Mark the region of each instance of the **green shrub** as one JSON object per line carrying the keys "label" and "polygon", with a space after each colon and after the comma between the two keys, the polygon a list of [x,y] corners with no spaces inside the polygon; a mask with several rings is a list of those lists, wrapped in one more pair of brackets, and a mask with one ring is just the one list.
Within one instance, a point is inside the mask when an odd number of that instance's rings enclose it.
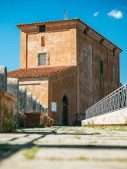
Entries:
{"label": "green shrub", "polygon": [[0,127],[0,132],[15,132],[16,130],[16,126],[14,122],[13,111],[12,109],[10,110],[4,105],[2,108],[3,115],[2,120]]}

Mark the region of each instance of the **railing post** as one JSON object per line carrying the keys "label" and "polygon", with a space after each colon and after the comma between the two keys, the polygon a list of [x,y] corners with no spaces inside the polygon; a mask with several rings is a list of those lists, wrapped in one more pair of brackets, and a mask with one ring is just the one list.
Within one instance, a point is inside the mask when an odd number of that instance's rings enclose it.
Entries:
{"label": "railing post", "polygon": [[86,119],[92,117],[100,115],[111,112],[112,111],[118,110],[118,109],[122,108],[127,107],[127,85],[125,85],[121,87],[116,90],[101,100],[86,110]]}
{"label": "railing post", "polygon": [[125,91],[126,95],[125,107],[127,107],[127,84],[125,87],[125,88],[126,93]]}
{"label": "railing post", "polygon": [[2,92],[6,92],[7,90],[7,71],[6,67],[2,66],[0,66],[0,91]]}

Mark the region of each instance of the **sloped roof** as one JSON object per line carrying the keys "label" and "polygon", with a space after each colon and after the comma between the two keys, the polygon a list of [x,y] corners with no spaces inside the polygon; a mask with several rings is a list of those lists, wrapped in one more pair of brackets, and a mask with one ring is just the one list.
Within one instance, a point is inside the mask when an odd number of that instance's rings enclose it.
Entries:
{"label": "sloped roof", "polygon": [[8,77],[13,78],[33,78],[46,77],[51,76],[64,71],[69,70],[76,68],[76,66],[59,66],[55,67],[48,67],[38,68],[34,68],[20,69],[9,72],[8,73]]}
{"label": "sloped roof", "polygon": [[81,20],[78,18],[73,18],[73,19],[59,20],[48,21],[42,22],[37,22],[25,23],[17,24],[17,27],[28,25],[40,25],[48,23],[59,22],[68,22],[72,21]]}

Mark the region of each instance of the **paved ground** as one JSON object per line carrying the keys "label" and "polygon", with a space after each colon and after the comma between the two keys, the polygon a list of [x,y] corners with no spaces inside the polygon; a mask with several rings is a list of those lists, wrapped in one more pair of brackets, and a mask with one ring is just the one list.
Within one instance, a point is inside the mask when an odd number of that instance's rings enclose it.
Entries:
{"label": "paved ground", "polygon": [[25,129],[21,132],[12,134],[0,134],[0,169],[12,169],[10,168],[17,169],[43,169],[41,168],[48,169],[58,169],[56,168],[65,169],[78,169],[82,168],[91,169],[127,169],[127,131],[121,130],[107,130],[94,128],[76,127],[51,127],[53,128],[33,129]]}

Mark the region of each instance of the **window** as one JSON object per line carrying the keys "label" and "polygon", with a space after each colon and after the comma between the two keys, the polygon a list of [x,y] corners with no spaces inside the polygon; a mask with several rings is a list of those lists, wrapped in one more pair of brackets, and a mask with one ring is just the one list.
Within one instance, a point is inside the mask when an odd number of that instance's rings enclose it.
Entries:
{"label": "window", "polygon": [[116,54],[116,52],[117,48],[115,46],[113,49],[113,56],[117,55]]}
{"label": "window", "polygon": [[41,46],[45,46],[45,37],[43,35],[41,38]]}
{"label": "window", "polygon": [[85,28],[87,29],[84,29],[84,34],[87,35],[89,31],[89,28]]}
{"label": "window", "polygon": [[103,75],[104,69],[103,60],[100,60],[100,75]]}
{"label": "window", "polygon": [[102,45],[104,43],[104,39],[102,38],[100,41],[100,45]]}
{"label": "window", "polygon": [[42,53],[38,54],[38,66],[48,65],[48,60],[47,53]]}
{"label": "window", "polygon": [[40,25],[39,28],[39,32],[45,32],[45,25]]}

